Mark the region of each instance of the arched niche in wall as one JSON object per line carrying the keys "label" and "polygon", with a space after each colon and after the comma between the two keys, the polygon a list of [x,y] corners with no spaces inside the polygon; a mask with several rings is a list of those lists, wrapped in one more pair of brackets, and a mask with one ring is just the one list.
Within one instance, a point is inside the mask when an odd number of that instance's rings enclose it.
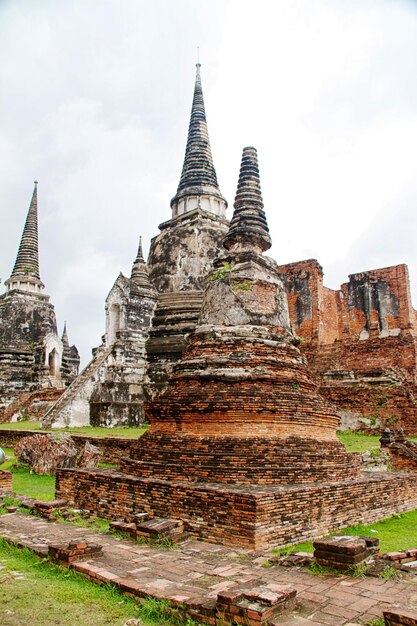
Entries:
{"label": "arched niche in wall", "polygon": [[56,348],[53,348],[51,352],[49,353],[48,358],[48,363],[49,375],[54,377],[58,377],[59,376],[60,368],[60,356]]}
{"label": "arched niche in wall", "polygon": [[108,344],[111,345],[116,341],[116,337],[117,333],[121,328],[121,309],[120,304],[114,303],[109,307],[108,320]]}

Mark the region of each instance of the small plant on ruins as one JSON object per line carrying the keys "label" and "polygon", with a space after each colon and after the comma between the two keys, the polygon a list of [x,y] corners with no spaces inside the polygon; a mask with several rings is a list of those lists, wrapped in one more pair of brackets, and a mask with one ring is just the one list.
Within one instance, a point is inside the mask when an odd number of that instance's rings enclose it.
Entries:
{"label": "small plant on ruins", "polygon": [[218,269],[211,275],[210,280],[213,281],[226,281],[229,279],[230,273],[233,268],[231,264],[227,262],[224,262],[222,267]]}
{"label": "small plant on ruins", "polygon": [[23,271],[27,274],[33,273],[37,273],[37,267],[31,264],[28,264],[23,267]]}
{"label": "small plant on ruins", "polygon": [[347,570],[347,574],[352,577],[355,578],[361,578],[367,575],[369,569],[367,564],[363,562],[361,563],[357,563],[353,565]]}
{"label": "small plant on ruins", "polygon": [[319,576],[340,576],[341,574],[339,571],[331,567],[327,567],[321,565],[315,561],[313,561],[306,567],[312,575]]}
{"label": "small plant on ruins", "polygon": [[399,573],[397,569],[393,567],[388,565],[379,573],[378,577],[385,580],[389,580],[393,578],[397,578],[399,577]]}
{"label": "small plant on ruins", "polygon": [[237,293],[239,291],[251,291],[252,289],[253,281],[233,281],[232,286],[231,284],[231,289],[233,293]]}
{"label": "small plant on ruins", "polygon": [[378,394],[380,395],[376,396],[376,406],[379,407],[383,407],[387,405],[388,400],[388,396],[384,394]]}
{"label": "small plant on ruins", "polygon": [[301,336],[296,334],[297,333],[293,333],[293,341],[294,345],[298,345],[304,342],[305,340],[305,338]]}
{"label": "small plant on ruins", "polygon": [[363,626],[385,626],[385,622],[383,617],[381,617],[371,621],[367,621]]}
{"label": "small plant on ruins", "polygon": [[37,345],[38,344],[34,341],[30,341],[32,342],[29,342],[28,347],[31,350],[35,350],[35,349]]}
{"label": "small plant on ruins", "polygon": [[27,409],[21,408],[19,414],[16,421],[23,422],[29,421],[30,417],[26,410]]}
{"label": "small plant on ruins", "polygon": [[155,598],[149,596],[140,601],[139,615],[148,622],[154,623],[159,626],[162,623],[168,623],[177,626],[198,626],[197,622],[189,618],[184,615],[184,607],[180,605],[176,606],[172,605],[169,601],[159,598]]}
{"label": "small plant on ruins", "polygon": [[160,537],[155,540],[155,541],[151,542],[151,543],[159,548],[161,548],[169,550],[173,550],[178,549],[178,545],[173,542],[172,538],[168,537]]}
{"label": "small plant on ruins", "polygon": [[291,388],[293,392],[294,391],[299,391],[300,389],[300,385],[298,384],[292,384]]}
{"label": "small plant on ruins", "polygon": [[387,428],[391,428],[395,426],[398,422],[400,418],[398,417],[400,416],[396,416],[390,415],[392,416],[387,416],[383,418],[381,426],[382,429]]}

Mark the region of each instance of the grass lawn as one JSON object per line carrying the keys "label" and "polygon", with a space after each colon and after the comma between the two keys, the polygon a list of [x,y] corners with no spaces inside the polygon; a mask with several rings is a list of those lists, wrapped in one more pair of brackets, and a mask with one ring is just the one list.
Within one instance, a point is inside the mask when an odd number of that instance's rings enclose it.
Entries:
{"label": "grass lawn", "polygon": [[55,476],[49,475],[42,475],[31,473],[29,469],[25,467],[14,467],[15,459],[14,454],[12,449],[5,449],[5,453],[10,459],[0,467],[1,469],[10,470],[13,475],[13,491],[18,494],[27,496],[46,501],[54,499],[55,495]]}
{"label": "grass lawn", "polygon": [[345,446],[348,452],[365,452],[366,450],[379,449],[380,447],[380,435],[368,435],[358,431],[355,432],[351,431],[345,431],[343,432],[338,432],[337,435],[339,439]]}
{"label": "grass lawn", "polygon": [[[43,431],[46,432],[67,432],[71,434],[82,434],[94,437],[113,437],[136,438],[142,435],[148,429],[148,425],[143,427],[117,427],[113,428],[97,427],[78,427],[50,429]],[[29,430],[42,430],[39,422],[29,421],[21,421],[17,422],[0,423],[0,429]]]}
{"label": "grass lawn", "polygon": [[[360,524],[354,526],[343,528],[331,534],[344,535],[363,535],[377,537],[380,542],[380,548],[383,553],[417,547],[417,509],[410,512],[399,514],[367,526]],[[272,552],[302,551],[313,552],[313,541],[300,544]]]}
{"label": "grass lawn", "polygon": [[0,540],[0,590],[1,620],[2,626],[14,626],[18,624],[33,624],[37,626],[93,624],[97,626],[123,625],[129,618],[139,617],[139,611],[135,609],[136,602],[109,587],[99,586],[70,571],[63,571],[53,565],[42,560],[28,550],[20,550]]}
{"label": "grass lawn", "polygon": [[179,608],[174,607],[164,600],[153,598],[147,598],[143,600],[129,598],[110,585],[98,585],[67,569],[63,569],[40,558],[27,549],[19,549],[0,539],[0,592],[1,626],[16,626],[22,624],[38,626],[78,626],[88,624],[96,626],[122,626],[128,619],[139,618],[141,622],[150,626],[197,626],[196,622],[185,618]]}

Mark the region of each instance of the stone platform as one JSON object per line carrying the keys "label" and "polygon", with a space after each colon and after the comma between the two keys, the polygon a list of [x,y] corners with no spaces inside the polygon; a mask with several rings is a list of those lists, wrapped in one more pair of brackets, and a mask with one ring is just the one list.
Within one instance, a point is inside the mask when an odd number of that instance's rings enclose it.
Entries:
{"label": "stone platform", "polygon": [[255,549],[280,546],[304,541],[355,523],[370,523],[393,514],[417,508],[417,493],[415,487],[415,475],[406,473],[381,473],[363,472],[354,480],[280,485],[231,485],[227,484],[179,482],[134,476],[111,470],[86,470],[60,469],[57,473],[56,497],[73,501],[77,508],[90,510],[100,517],[111,519],[127,518],[136,513],[146,512],[152,517],[179,519],[184,522],[184,530],[193,536],[208,541]]}
{"label": "stone platform", "polygon": [[[86,542],[102,545],[102,551],[71,563],[71,568],[99,583],[109,582],[136,597],[150,596],[165,599],[183,608],[196,622],[211,623],[209,614],[220,596],[237,586],[252,587],[260,582],[268,588],[288,585],[297,591],[297,607],[269,622],[275,626],[356,626],[381,617],[384,611],[408,613],[417,610],[416,577],[405,573],[406,580],[402,581],[366,577],[352,578],[345,576],[313,576],[304,568],[265,567],[271,554],[267,552],[233,549],[190,539],[173,550],[159,548],[65,524],[51,523],[31,516],[15,514],[0,516],[0,536],[15,544],[29,548],[45,556],[50,545]],[[205,610],[204,618],[197,617]]]}

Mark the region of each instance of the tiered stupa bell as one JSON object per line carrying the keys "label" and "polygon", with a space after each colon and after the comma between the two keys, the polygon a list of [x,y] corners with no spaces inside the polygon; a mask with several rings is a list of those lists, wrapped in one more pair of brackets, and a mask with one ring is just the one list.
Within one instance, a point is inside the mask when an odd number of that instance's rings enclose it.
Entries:
{"label": "tiered stupa bell", "polygon": [[124,471],[167,480],[243,484],[281,484],[346,479],[358,473],[358,460],[347,454],[336,436],[338,417],[319,395],[290,327],[287,298],[274,261],[261,255],[271,244],[261,194],[256,149],[244,148],[233,219],[224,243],[228,255],[217,261],[208,281],[199,323],[171,377],[168,390],[147,406],[151,428],[138,442],[131,459],[123,462]]}

